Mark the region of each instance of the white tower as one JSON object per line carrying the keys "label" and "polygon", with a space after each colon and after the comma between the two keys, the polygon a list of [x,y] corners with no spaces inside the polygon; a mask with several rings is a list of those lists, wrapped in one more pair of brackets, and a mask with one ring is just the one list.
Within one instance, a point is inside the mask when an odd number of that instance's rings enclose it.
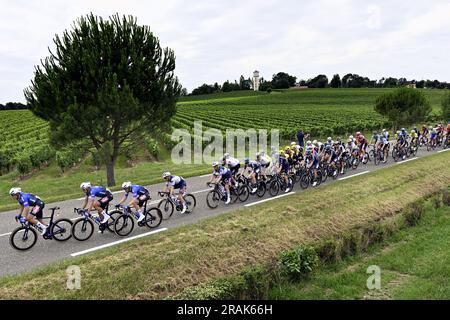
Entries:
{"label": "white tower", "polygon": [[260,80],[259,75],[259,71],[254,71],[253,76],[253,80],[252,78],[253,83],[253,87],[254,91],[259,91]]}

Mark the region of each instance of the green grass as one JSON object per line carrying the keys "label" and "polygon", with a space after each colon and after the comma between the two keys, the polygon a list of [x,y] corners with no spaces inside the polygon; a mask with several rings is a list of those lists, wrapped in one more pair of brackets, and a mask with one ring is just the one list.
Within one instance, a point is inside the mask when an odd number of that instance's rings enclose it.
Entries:
{"label": "green grass", "polygon": [[[278,259],[280,252],[293,249],[301,244],[312,244],[375,220],[396,215],[412,203],[448,186],[450,175],[448,168],[450,157],[449,153],[442,153],[397,166],[386,168],[379,171],[274,200],[269,202],[207,219],[194,224],[171,229],[153,236],[136,240],[80,257],[68,259],[33,272],[13,277],[7,277],[0,280],[0,297],[7,299],[156,299],[174,295],[189,287],[239,272],[247,267],[261,265]],[[77,291],[66,290],[66,268],[74,264],[80,266],[82,275],[82,289]],[[333,206],[323,199],[332,199]],[[354,190],[358,191],[356,200]]]}
{"label": "green grass", "polygon": [[[445,207],[435,210],[429,202],[424,218],[417,227],[404,229],[396,233],[388,240],[371,248],[367,253],[356,256],[318,270],[307,280],[299,284],[289,283],[284,283],[272,290],[269,296],[270,299],[291,299],[295,300],[322,299],[450,299],[450,252],[447,247],[450,242],[450,207]],[[374,265],[379,266],[381,270],[381,290],[367,290],[366,281],[369,276],[366,272],[368,267]]]}

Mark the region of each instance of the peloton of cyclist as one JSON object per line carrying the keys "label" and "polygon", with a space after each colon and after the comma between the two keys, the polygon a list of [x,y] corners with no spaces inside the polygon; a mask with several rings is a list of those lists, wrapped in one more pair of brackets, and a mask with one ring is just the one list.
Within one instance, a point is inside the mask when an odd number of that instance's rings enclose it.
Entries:
{"label": "peloton of cyclist", "polygon": [[9,192],[10,196],[16,200],[20,206],[20,214],[16,215],[16,219],[20,220],[25,219],[35,226],[36,226],[43,236],[45,234],[48,226],[43,222],[43,208],[45,207],[45,203],[37,196],[30,193],[21,192],[21,188],[11,188]]}

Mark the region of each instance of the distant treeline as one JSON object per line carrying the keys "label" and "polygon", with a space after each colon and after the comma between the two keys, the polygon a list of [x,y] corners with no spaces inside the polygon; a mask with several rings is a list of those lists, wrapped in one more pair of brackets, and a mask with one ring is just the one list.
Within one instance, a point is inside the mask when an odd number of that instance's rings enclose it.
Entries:
{"label": "distant treeline", "polygon": [[0,104],[0,111],[5,110],[17,110],[28,109],[29,107],[28,105],[16,102],[9,102],[5,104],[6,105]]}
{"label": "distant treeline", "polygon": [[[306,80],[301,80],[297,81],[297,77],[282,72],[273,75],[272,80],[268,81],[261,77],[260,81],[259,90],[269,92],[273,89],[286,89],[297,86],[306,86],[312,88],[391,88],[409,86],[415,85],[418,88],[443,89],[450,89],[450,83],[445,82],[441,82],[437,80],[410,80],[403,78],[384,77],[378,80],[371,80],[370,78],[350,73],[341,78],[339,74],[335,74],[330,81],[326,75],[319,75],[313,78]],[[204,84],[199,87],[194,89],[190,95],[196,95],[243,90],[249,90],[253,89],[253,85],[252,81],[241,76],[239,81],[230,82],[227,80],[221,87],[217,82],[212,85]],[[188,95],[187,91],[185,88],[182,95]]]}

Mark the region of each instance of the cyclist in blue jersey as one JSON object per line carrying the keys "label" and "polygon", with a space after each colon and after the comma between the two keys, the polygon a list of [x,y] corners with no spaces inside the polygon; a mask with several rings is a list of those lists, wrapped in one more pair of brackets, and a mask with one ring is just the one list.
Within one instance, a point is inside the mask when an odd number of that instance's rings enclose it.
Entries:
{"label": "cyclist in blue jersey", "polygon": [[[319,168],[320,161],[318,152],[314,152],[310,149],[307,149],[306,152],[305,159],[306,163],[306,167],[307,169],[312,168],[314,172],[314,173],[315,181],[317,179],[317,171]],[[312,186],[314,187],[317,185],[317,181],[314,182]]]}
{"label": "cyclist in blue jersey", "polygon": [[36,226],[41,232],[43,236],[47,229],[47,225],[43,221],[43,208],[45,207],[45,203],[37,196],[30,193],[25,193],[21,191],[21,188],[12,188],[9,192],[10,196],[17,200],[21,208],[20,213],[16,217],[16,219],[21,220],[24,218],[32,224]]}
{"label": "cyclist in blue jersey", "polygon": [[213,162],[212,167],[213,165],[213,172],[210,181],[206,183],[208,185],[211,183],[217,183],[222,182],[224,186],[226,191],[227,199],[226,204],[229,204],[231,200],[230,193],[230,183],[232,175],[231,176],[231,171],[227,168],[221,165],[217,162]]}
{"label": "cyclist in blue jersey", "polygon": [[289,162],[287,159],[287,157],[284,151],[282,151],[279,153],[278,162],[278,174],[282,174],[286,185],[286,188],[285,193],[289,192],[290,191],[289,186],[289,171],[290,167]]}
{"label": "cyclist in blue jersey", "polygon": [[[113,199],[113,195],[112,195],[111,191],[101,186],[92,186],[90,182],[84,182],[79,186],[85,194],[85,200],[82,209],[88,209],[89,212],[93,210],[94,207],[98,212],[100,219],[96,220],[103,224],[106,223],[111,217],[106,213],[106,209],[109,204]],[[96,198],[100,198],[97,201]]]}
{"label": "cyclist in blue jersey", "polygon": [[187,191],[187,183],[183,177],[179,176],[172,175],[170,172],[164,172],[162,176],[162,177],[166,182],[166,187],[165,192],[169,192],[172,197],[173,194],[175,189],[179,189],[178,199],[181,204],[182,204],[183,208],[181,212],[183,214],[186,212],[187,208],[184,198],[185,195]]}
{"label": "cyclist in blue jersey", "polygon": [[122,183],[122,189],[126,192],[122,198],[119,202],[117,206],[120,206],[124,202],[125,202],[131,192],[132,198],[127,206],[134,207],[137,213],[138,217],[137,221],[140,222],[146,217],[143,211],[143,206],[146,201],[150,199],[150,192],[144,187],[140,185],[133,185],[130,181]]}

